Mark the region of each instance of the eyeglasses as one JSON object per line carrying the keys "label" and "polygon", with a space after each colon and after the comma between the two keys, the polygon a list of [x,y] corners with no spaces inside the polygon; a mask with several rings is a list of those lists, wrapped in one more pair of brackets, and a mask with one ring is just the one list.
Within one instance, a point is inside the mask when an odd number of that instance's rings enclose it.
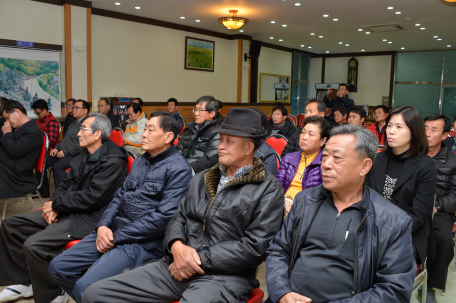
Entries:
{"label": "eyeglasses", "polygon": [[103,104],[105,105],[101,104],[103,105],[98,104],[98,108],[102,107],[107,106],[107,104]]}
{"label": "eyeglasses", "polygon": [[35,115],[37,115],[37,116],[41,114],[42,112],[43,111],[38,112],[34,111]]}
{"label": "eyeglasses", "polygon": [[95,131],[94,129],[90,128],[86,128],[82,126],[80,127],[80,131],[90,130]]}
{"label": "eyeglasses", "polygon": [[83,109],[83,107],[73,107],[73,109]]}
{"label": "eyeglasses", "polygon": [[12,112],[8,114],[4,117],[6,121],[7,118],[8,119],[9,116],[15,112],[16,111],[12,111]]}
{"label": "eyeglasses", "polygon": [[194,113],[201,112],[205,111],[208,112],[208,110],[201,109],[196,108],[192,109],[193,114]]}

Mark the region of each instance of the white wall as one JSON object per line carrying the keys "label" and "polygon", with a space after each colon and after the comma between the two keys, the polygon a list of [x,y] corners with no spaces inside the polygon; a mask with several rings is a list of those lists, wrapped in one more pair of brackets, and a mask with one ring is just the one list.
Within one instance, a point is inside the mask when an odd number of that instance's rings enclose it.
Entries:
{"label": "white wall", "polygon": [[321,83],[321,78],[322,62],[322,58],[311,58],[310,72],[309,87],[310,91],[309,95],[311,99],[316,97],[316,93],[315,84],[317,83]]}
{"label": "white wall", "polygon": [[[349,93],[349,97],[354,100],[356,105],[363,105],[365,104],[373,106],[382,104],[382,96],[389,96],[389,91],[391,64],[391,56],[369,56],[355,57],[358,61],[359,65],[358,74],[358,88],[357,93],[351,92]],[[325,71],[325,83],[347,83],[348,67],[348,62],[351,57],[337,57],[335,58],[326,58]]]}
{"label": "white wall", "polygon": [[[92,55],[93,99],[105,96],[139,96],[145,101],[165,101],[172,96],[181,102],[193,102],[202,95],[211,95],[225,102],[237,102],[237,60],[238,40],[228,40],[159,27],[104,17],[92,15]],[[215,55],[214,72],[184,70],[185,48],[185,36],[215,41]]]}
{"label": "white wall", "polygon": [[[71,56],[72,62],[72,97],[76,99],[81,99],[85,100],[89,97],[89,102],[91,101],[87,91],[87,48],[79,52],[72,44]],[[75,6],[71,6],[71,43],[87,44],[87,9],[85,8]]]}
{"label": "white wall", "polygon": [[[258,65],[258,70],[259,74],[258,77],[258,81],[260,81],[260,74],[263,73],[273,74],[283,76],[289,76],[291,82],[292,58],[292,53],[265,47],[262,47],[260,53]],[[258,82],[258,102],[260,95],[259,89],[260,85]]]}

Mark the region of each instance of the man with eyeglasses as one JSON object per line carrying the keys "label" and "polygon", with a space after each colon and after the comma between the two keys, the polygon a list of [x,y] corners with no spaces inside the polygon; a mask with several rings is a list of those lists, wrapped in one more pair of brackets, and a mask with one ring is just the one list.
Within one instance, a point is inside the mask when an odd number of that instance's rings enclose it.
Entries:
{"label": "man with eyeglasses", "polygon": [[98,112],[107,116],[111,122],[112,128],[113,129],[116,127],[120,127],[120,124],[118,119],[115,115],[114,116],[110,110],[110,104],[108,99],[106,98],[101,98],[98,103]]}
{"label": "man with eyeglasses", "polygon": [[[78,125],[77,137],[82,150],[80,154],[71,161],[71,169],[68,176],[53,194],[49,202],[45,203],[43,209],[6,218],[2,223],[0,229],[0,286],[10,285],[0,293],[0,302],[6,302],[33,296],[36,303],[68,303],[68,295],[51,279],[48,269],[51,260],[62,253],[65,244],[73,240],[86,237],[94,230],[117,190],[122,186],[127,174],[127,162],[128,156],[125,150],[110,140],[111,124],[108,118],[104,115],[96,113],[91,115],[79,123],[73,123]],[[76,102],[76,106],[81,106],[80,102]]]}
{"label": "man with eyeglasses", "polygon": [[[39,156],[41,147],[43,143],[43,135],[36,123],[28,118],[25,109],[21,103],[13,100],[2,101],[0,113],[5,120],[2,130],[3,135],[0,138],[0,199],[5,199],[23,196],[35,192],[38,182],[33,173],[34,168]],[[4,275],[2,267],[0,276]]]}
{"label": "man with eyeglasses", "polygon": [[[51,166],[54,180],[55,191],[59,188],[60,184],[66,175],[65,169],[70,168],[70,161],[81,153],[82,149],[79,144],[79,139],[78,134],[83,121],[87,118],[90,110],[90,104],[84,100],[75,100],[73,108],[73,117],[77,120],[71,124],[65,136],[46,157],[46,168],[42,186],[39,190],[40,193],[43,198],[50,198],[50,193],[49,180],[47,174],[47,169]],[[38,179],[42,175],[37,172]]]}
{"label": "man with eyeglasses", "polygon": [[184,132],[181,139],[176,146],[178,152],[185,157],[195,173],[214,166],[211,157],[218,154],[217,147],[221,136],[213,131],[220,127],[215,119],[218,112],[218,103],[214,97],[210,96],[201,96],[196,102],[196,106],[193,110],[195,122],[188,123],[189,128]]}
{"label": "man with eyeglasses", "polygon": [[36,122],[42,131],[47,133],[49,142],[49,147],[54,148],[57,144],[59,140],[60,125],[51,112],[49,112],[48,106],[46,100],[42,99],[39,99],[32,104],[32,108],[35,114],[39,118]]}

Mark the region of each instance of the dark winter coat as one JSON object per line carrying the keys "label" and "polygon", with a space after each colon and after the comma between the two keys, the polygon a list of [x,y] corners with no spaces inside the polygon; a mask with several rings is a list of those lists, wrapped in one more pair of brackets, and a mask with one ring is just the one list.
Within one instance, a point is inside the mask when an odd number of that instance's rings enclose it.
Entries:
{"label": "dark winter coat", "polygon": [[[296,129],[292,122],[287,118],[285,121],[285,123],[276,134],[284,136],[288,141],[292,136],[295,133]],[[271,135],[274,128],[274,125],[272,119],[271,119],[267,128],[267,136],[269,136]]]}
{"label": "dark winter coat", "polygon": [[276,151],[264,141],[262,141],[262,143],[259,148],[255,151],[254,156],[256,158],[260,159],[264,164],[267,170],[269,170],[273,175],[277,174],[278,168],[278,159]]}
{"label": "dark winter coat", "polygon": [[64,138],[66,134],[70,125],[76,121],[76,119],[71,114],[67,114],[67,116],[65,118],[64,127],[62,131],[63,132],[63,136]]}
{"label": "dark winter coat", "polygon": [[111,122],[112,129],[114,129],[116,127],[120,127],[119,119],[114,114],[113,115],[111,111],[108,111],[106,114],[106,115],[109,119]]}
{"label": "dark winter coat", "polygon": [[331,112],[329,118],[329,120],[331,124],[332,125],[337,124],[336,123],[334,119],[334,112],[336,108],[340,107],[344,107],[348,109],[355,106],[354,100],[349,98],[348,94],[342,98],[338,97],[338,95],[336,99],[330,99],[326,94],[323,99],[327,108],[331,108]]}
{"label": "dark winter coat", "polygon": [[7,133],[0,137],[0,199],[5,199],[10,198],[21,197],[35,192],[39,183],[33,171],[40,154],[44,136],[35,121],[30,120],[13,132]]}
{"label": "dark winter coat", "polygon": [[118,191],[99,221],[96,227],[105,226],[113,230],[114,244],[119,245],[133,243],[139,243],[159,257],[163,256],[162,244],[165,230],[168,223],[174,215],[179,204],[186,194],[192,177],[192,172],[186,160],[176,152],[175,146],[171,147],[152,158],[147,152],[134,161],[131,171],[124,184]]}
{"label": "dark winter coat", "polygon": [[[239,178],[230,180],[218,193],[217,189],[221,175],[219,165],[195,175],[191,182],[188,193],[180,204],[176,213],[168,225],[163,244],[164,249],[175,240],[180,239],[187,245],[195,249],[201,258],[201,267],[208,275],[236,275],[251,279],[255,278],[256,268],[264,261],[266,252],[269,242],[279,229],[282,222],[283,215],[284,195],[282,187],[273,174],[266,170],[260,159],[254,159],[254,167],[246,174]],[[168,261],[172,263],[172,256],[166,248],[165,252]]]}
{"label": "dark winter coat", "polygon": [[432,159],[434,162],[436,170],[436,178],[437,184],[436,197],[436,201],[435,205],[438,211],[448,213],[454,216],[456,211],[456,155],[449,150],[444,142],[442,142],[441,149]]}
{"label": "dark winter coat", "polygon": [[70,214],[70,236],[77,238],[83,238],[92,232],[95,228],[103,213],[116,192],[122,186],[127,174],[127,162],[128,156],[125,150],[109,139],[102,146],[101,152],[98,161],[94,162],[89,171],[82,175],[83,157],[89,156],[88,150],[84,148],[80,154],[71,161],[71,169],[68,175],[62,182],[60,186],[54,193],[50,199],[54,210],[59,211],[59,215],[64,214]]}
{"label": "dark winter coat", "polygon": [[[425,258],[435,256],[435,246],[432,220],[432,216],[434,209],[434,198],[436,191],[436,173],[435,166],[432,159],[428,155],[424,155],[405,160],[391,196],[391,202],[406,212],[413,219],[412,233],[413,243],[417,249],[420,260],[424,262]],[[386,171],[388,163],[388,152],[380,152],[377,156],[371,169],[366,178],[367,185],[382,195],[385,182]]]}
{"label": "dark winter coat", "polygon": [[213,166],[213,163],[210,158],[218,153],[218,143],[220,139],[220,134],[212,132],[220,127],[217,123],[217,120],[209,121],[206,120],[197,130],[195,122],[188,123],[189,128],[184,133],[181,139],[176,146],[177,152],[183,156],[188,162],[195,172],[207,169]]}
{"label": "dark winter coat", "polygon": [[[282,159],[279,171],[276,175],[277,178],[282,185],[285,193],[286,193],[290,186],[297,172],[300,162],[302,155],[302,151],[299,151],[288,154]],[[322,184],[321,168],[321,164],[322,156],[323,151],[321,150],[314,159],[311,164],[306,167],[302,180],[302,190]]]}
{"label": "dark winter coat", "polygon": [[83,148],[79,144],[79,138],[77,135],[84,120],[88,118],[87,116],[79,120],[79,122],[74,121],[69,127],[65,135],[62,140],[54,147],[59,151],[63,151],[65,156],[77,156],[82,152]]}
{"label": "dark winter coat", "polygon": [[[378,303],[406,303],[410,302],[416,268],[413,253],[411,234],[412,220],[405,212],[395,206],[369,187],[365,186],[363,201],[361,208],[363,218],[357,230],[355,241],[354,274],[352,297],[334,301],[338,303],[359,303],[363,302]],[[272,241],[267,251],[266,268],[266,275],[269,297],[273,302],[278,302],[279,298],[292,291],[289,278],[304,243],[310,227],[321,205],[326,198],[325,189],[321,186],[310,188],[298,194],[289,214],[286,218],[282,228]],[[337,281],[324,281],[328,283],[337,283]]]}
{"label": "dark winter coat", "polygon": [[291,137],[289,138],[287,143],[281,155],[282,159],[284,158],[286,154],[296,152],[301,150],[301,149],[299,145],[300,136],[302,132],[302,128],[299,128],[299,129],[295,131]]}

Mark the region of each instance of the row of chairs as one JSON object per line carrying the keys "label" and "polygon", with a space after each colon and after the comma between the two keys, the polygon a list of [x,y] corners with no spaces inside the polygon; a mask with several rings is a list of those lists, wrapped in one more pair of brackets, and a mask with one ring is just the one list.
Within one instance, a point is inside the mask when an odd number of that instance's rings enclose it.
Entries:
{"label": "row of chairs", "polygon": [[[296,127],[301,128],[305,119],[305,118],[304,114],[300,113],[302,114],[298,114],[296,117],[292,115],[288,115],[287,117],[292,124]],[[266,117],[269,119],[272,119],[272,114]]]}

